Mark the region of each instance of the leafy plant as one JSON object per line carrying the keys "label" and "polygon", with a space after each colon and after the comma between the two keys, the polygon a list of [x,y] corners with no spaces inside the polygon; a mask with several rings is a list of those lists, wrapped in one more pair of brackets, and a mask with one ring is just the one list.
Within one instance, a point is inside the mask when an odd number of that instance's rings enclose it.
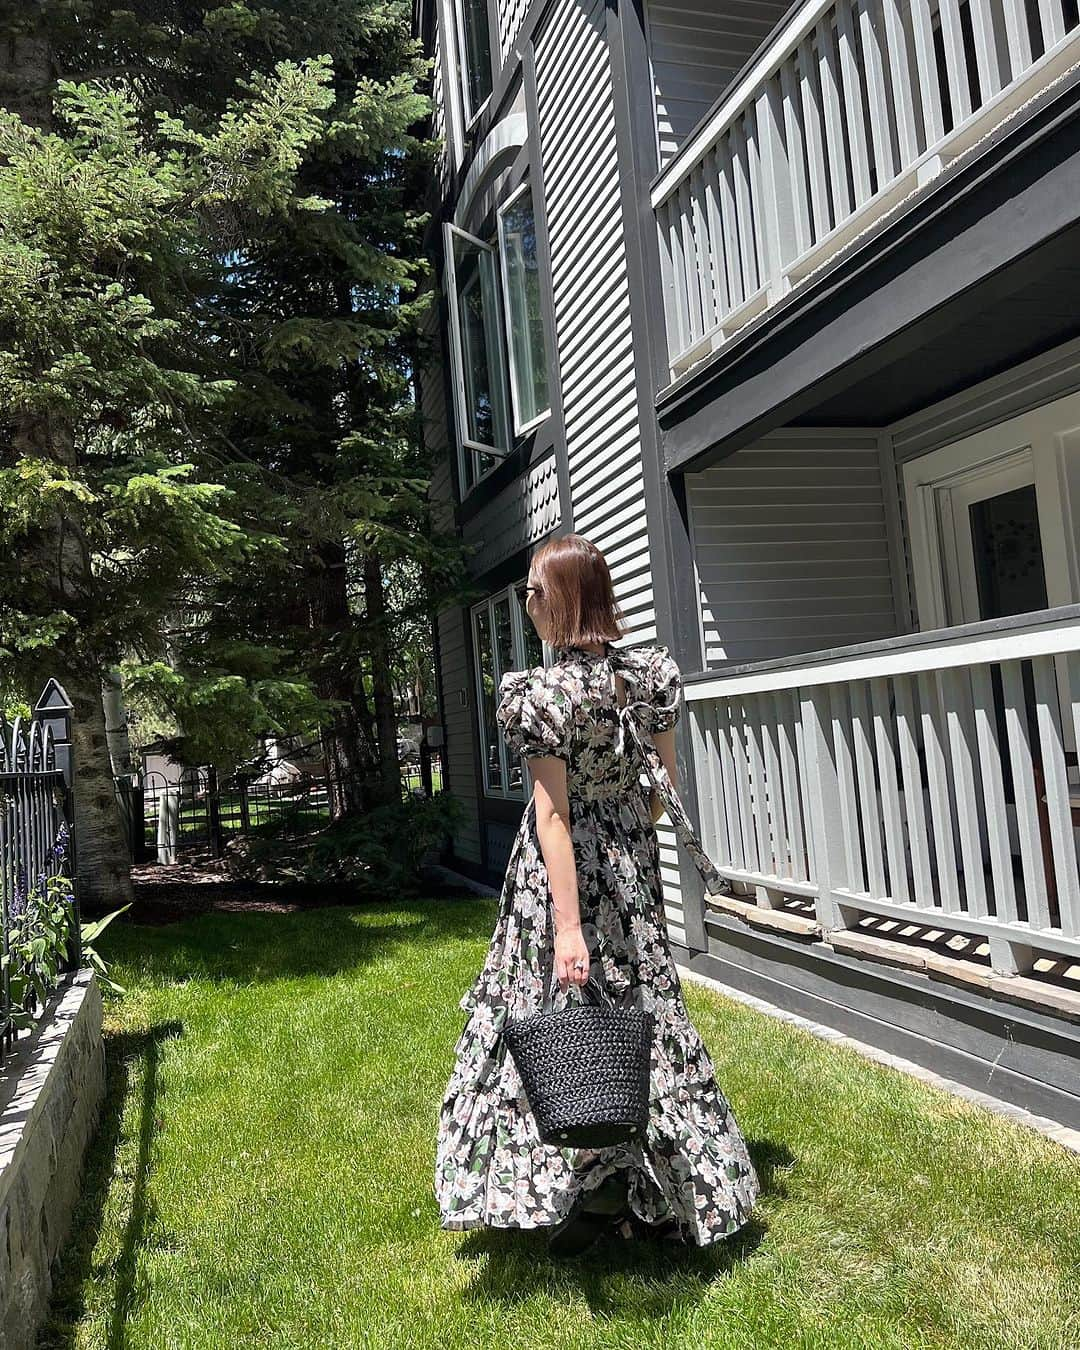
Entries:
{"label": "leafy plant", "polygon": [[[8,948],[0,957],[0,973],[9,976],[10,1022],[16,1031],[29,1029],[61,979],[73,935],[74,893],[71,879],[59,871],[52,875],[40,874],[32,888],[16,888],[8,911]],[[106,963],[93,945],[108,924],[131,906],[127,904],[102,918],[79,925],[82,961],[93,969],[103,989],[120,996],[127,991],[109,977]],[[50,853],[53,866],[59,866],[66,854],[69,834],[64,827]]]}

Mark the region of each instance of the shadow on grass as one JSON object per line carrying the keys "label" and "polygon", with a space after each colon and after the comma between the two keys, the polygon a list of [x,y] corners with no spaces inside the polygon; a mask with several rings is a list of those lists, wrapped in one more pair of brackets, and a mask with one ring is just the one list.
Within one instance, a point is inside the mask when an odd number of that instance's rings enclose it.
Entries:
{"label": "shadow on grass", "polygon": [[[676,1303],[682,1303],[744,1262],[762,1242],[767,1230],[755,1212],[739,1231],[703,1249],[661,1239],[624,1239],[615,1235],[604,1236],[586,1254],[574,1259],[555,1259],[547,1253],[548,1230],[481,1228],[469,1231],[454,1253],[459,1261],[486,1259],[462,1294],[464,1300],[508,1307],[527,1301],[536,1294],[554,1295],[571,1284],[578,1288],[594,1313],[636,1315],[658,1318],[670,1314]],[[765,1140],[746,1140],[761,1184],[761,1196],[786,1194],[785,1175],[795,1158],[788,1148]]]}
{"label": "shadow on grass", "polygon": [[[182,1024],[171,1020],[139,1032],[105,1034],[105,1091],[97,1130],[86,1157],[79,1201],[73,1214],[71,1234],[62,1251],[48,1318],[38,1333],[37,1350],[55,1350],[76,1345],[79,1324],[87,1312],[85,1290],[96,1283],[112,1292],[112,1308],[91,1310],[101,1322],[106,1350],[121,1350],[126,1344],[128,1322],[136,1305],[136,1275],[140,1252],[147,1244],[157,1216],[149,1186],[153,1137],[160,1124],[157,1112],[161,1044],[182,1034]],[[105,1225],[107,1204],[114,1188],[127,1096],[142,1061],[142,1089],[138,1105],[137,1150],[127,1190],[118,1251],[105,1266],[94,1261],[94,1249]]]}
{"label": "shadow on grass", "polygon": [[442,941],[472,940],[494,926],[495,901],[472,896],[461,899],[383,901],[282,913],[207,913],[162,927],[117,921],[107,930],[98,947],[108,963],[117,962],[138,977],[156,981],[188,979],[249,984],[310,976],[333,976],[350,972],[377,959],[393,958],[394,952]]}
{"label": "shadow on grass", "polygon": [[[169,1242],[159,1229],[151,1185],[151,1161],[155,1134],[162,1126],[158,1108],[161,1044],[183,1034],[183,1024],[171,1019],[142,1030],[104,1033],[105,1088],[97,1127],[86,1154],[78,1204],[56,1268],[49,1313],[38,1334],[37,1350],[69,1349],[85,1336],[87,1319],[95,1328],[96,1342],[110,1350],[123,1350],[140,1296],[137,1275],[141,1256],[148,1247]],[[165,982],[193,978],[242,984],[308,975],[333,975],[388,956],[397,947],[440,938],[467,940],[492,919],[492,904],[470,896],[466,902],[416,901],[280,914],[206,914],[163,929],[119,921],[110,926],[99,947],[108,962],[138,972],[137,981]],[[125,1110],[133,1084],[141,1081],[132,1128],[136,1154],[130,1165],[122,1155]],[[117,1225],[120,1231],[104,1259],[94,1251],[103,1233]],[[93,1290],[105,1291],[110,1306],[90,1305]],[[109,1214],[120,1207],[122,1219]]]}

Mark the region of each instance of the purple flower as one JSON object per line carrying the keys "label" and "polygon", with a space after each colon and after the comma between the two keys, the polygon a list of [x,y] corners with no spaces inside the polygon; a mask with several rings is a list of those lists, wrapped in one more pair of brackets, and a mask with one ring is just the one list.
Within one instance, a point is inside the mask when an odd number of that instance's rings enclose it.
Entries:
{"label": "purple flower", "polygon": [[51,857],[56,861],[60,860],[66,855],[67,846],[70,836],[66,822],[61,824],[58,834],[51,850]]}

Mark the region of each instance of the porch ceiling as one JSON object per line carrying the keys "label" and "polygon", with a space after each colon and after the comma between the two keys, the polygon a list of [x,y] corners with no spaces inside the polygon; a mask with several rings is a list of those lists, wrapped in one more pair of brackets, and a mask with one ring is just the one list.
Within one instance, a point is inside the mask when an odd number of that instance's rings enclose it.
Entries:
{"label": "porch ceiling", "polygon": [[1075,69],[1020,115],[990,135],[977,159],[953,165],[906,211],[782,300],[659,397],[657,407],[669,473],[703,469],[780,425],[883,425],[1080,333],[1080,68]]}
{"label": "porch ceiling", "polygon": [[1080,226],[1076,226],[1027,260],[1028,266],[1007,269],[994,290],[1007,283],[1012,272],[1024,272],[1014,291],[1003,295],[987,294],[980,309],[969,312],[980,301],[978,292],[948,309],[956,312],[954,324],[943,334],[930,337],[914,351],[854,383],[791,421],[796,426],[871,426],[888,424],[1036,355],[1080,333],[1080,267],[1071,260],[1080,259]]}

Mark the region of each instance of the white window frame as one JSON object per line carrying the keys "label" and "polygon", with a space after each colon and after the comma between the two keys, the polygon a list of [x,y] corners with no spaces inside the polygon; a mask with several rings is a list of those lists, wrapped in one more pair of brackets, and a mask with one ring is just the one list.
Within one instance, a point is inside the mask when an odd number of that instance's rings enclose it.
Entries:
{"label": "white window frame", "polygon": [[[489,70],[489,81],[492,87],[488,94],[476,109],[472,111],[468,75],[468,65],[469,57],[464,26],[464,8],[462,0],[450,0],[454,13],[456,52],[456,64],[465,131],[469,132],[489,104],[494,91],[495,75],[494,67]],[[491,14],[490,7],[485,4],[488,15],[488,39],[490,48],[492,41]],[[494,32],[496,44],[498,41],[498,29],[496,25]]]}
{"label": "white window frame", "polygon": [[960,592],[950,578],[959,570],[950,562],[957,543],[948,497],[954,489],[962,490],[982,476],[1002,474],[1003,489],[1034,481],[1046,575],[1048,603],[1052,607],[1080,601],[1080,549],[1077,542],[1077,523],[1080,519],[1080,394],[1074,393],[979,431],[906,462],[902,469],[909,526],[910,554],[920,626],[923,631],[955,624]]}
{"label": "white window frame", "polygon": [[[480,744],[483,792],[486,797],[526,801],[531,793],[531,781],[527,757],[521,755],[522,779],[519,789],[509,788],[511,752],[500,732],[495,727],[503,786],[491,786],[489,779],[489,769],[484,739],[482,671],[480,645],[479,615],[486,610],[488,617],[488,630],[492,637],[492,662],[494,671],[497,665],[497,655],[494,644],[494,615],[496,606],[507,598],[509,604],[511,621],[511,640],[514,650],[514,665],[508,669],[519,670],[527,668],[524,624],[530,621],[518,602],[513,585],[501,588],[470,608],[470,632],[472,637],[476,717],[474,723]],[[497,690],[505,671],[496,670],[494,682],[497,706]],[[550,659],[550,647],[543,642],[543,664],[547,665]]]}
{"label": "white window frame", "polygon": [[[532,184],[527,180],[498,207],[496,213],[496,233],[498,242],[499,270],[502,297],[507,360],[513,426],[515,435],[524,436],[544,422],[551,415],[550,388],[551,365],[546,324],[541,315],[543,347],[543,358],[545,362],[549,397],[547,406],[527,422],[522,420],[519,404],[517,373],[513,344],[510,336],[513,330],[509,277],[507,265],[507,252],[503,226],[505,213],[511,209],[521,197],[532,193]],[[535,231],[535,208],[534,204],[534,227]]]}
{"label": "white window frame", "polygon": [[[446,286],[450,315],[450,341],[454,387],[455,418],[457,433],[460,479],[463,499],[498,467],[498,462],[513,452],[513,438],[510,426],[506,427],[508,443],[506,447],[489,446],[473,440],[468,435],[464,357],[461,347],[461,314],[454,249],[454,236],[459,235],[470,243],[492,254],[498,254],[495,246],[449,222],[444,222],[444,253],[446,276]],[[499,369],[489,372],[493,385],[498,384],[506,413],[507,409],[507,382],[503,309],[500,298],[496,296],[493,306],[496,355]],[[492,456],[497,462],[476,475],[470,486],[466,488],[465,454]],[[495,271],[496,284],[501,286],[497,257]]]}

